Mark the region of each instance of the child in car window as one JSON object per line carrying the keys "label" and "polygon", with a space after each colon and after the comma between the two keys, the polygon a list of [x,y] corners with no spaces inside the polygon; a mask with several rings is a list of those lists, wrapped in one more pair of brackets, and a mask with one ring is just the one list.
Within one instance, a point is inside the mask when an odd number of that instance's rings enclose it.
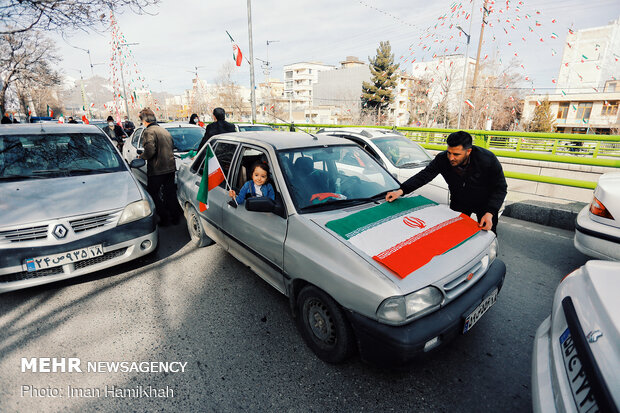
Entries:
{"label": "child in car window", "polygon": [[254,196],[261,197],[267,197],[275,201],[275,193],[271,184],[267,182],[269,174],[269,167],[267,163],[258,161],[252,167],[252,180],[245,183],[242,187],[238,195],[232,188],[229,192],[230,197],[236,200],[237,204],[241,205],[246,198]]}

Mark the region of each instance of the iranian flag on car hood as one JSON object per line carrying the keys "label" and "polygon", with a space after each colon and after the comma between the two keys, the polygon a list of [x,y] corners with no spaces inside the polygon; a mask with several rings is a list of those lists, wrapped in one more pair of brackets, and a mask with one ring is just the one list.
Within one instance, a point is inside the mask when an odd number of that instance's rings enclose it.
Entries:
{"label": "iranian flag on car hood", "polygon": [[468,216],[451,210],[446,205],[439,205],[428,199],[421,196],[401,198],[391,203],[386,202],[374,207],[362,210],[344,217],[327,222],[325,226],[366,254],[389,269],[401,278],[405,277],[428,263],[434,257],[442,254],[456,247],[480,231],[477,223]]}

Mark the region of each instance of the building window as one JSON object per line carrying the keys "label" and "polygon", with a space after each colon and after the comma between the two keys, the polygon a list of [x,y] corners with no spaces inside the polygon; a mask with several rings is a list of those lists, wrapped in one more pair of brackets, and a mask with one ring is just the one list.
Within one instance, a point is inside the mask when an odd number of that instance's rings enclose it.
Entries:
{"label": "building window", "polygon": [[568,102],[560,102],[559,105],[559,107],[557,115],[557,119],[566,119],[567,117],[568,112],[570,103]]}
{"label": "building window", "polygon": [[285,75],[286,79],[291,79],[293,76],[293,71],[286,71]]}
{"label": "building window", "polygon": [[308,69],[308,74],[312,74],[312,69]]}
{"label": "building window", "polygon": [[615,92],[617,88],[617,82],[607,82],[604,89],[604,92]]}
{"label": "building window", "polygon": [[583,120],[589,120],[592,109],[592,102],[583,102],[578,104],[576,119]]}
{"label": "building window", "polygon": [[603,106],[601,111],[601,115],[608,116],[617,115],[619,102],[617,101],[603,101]]}

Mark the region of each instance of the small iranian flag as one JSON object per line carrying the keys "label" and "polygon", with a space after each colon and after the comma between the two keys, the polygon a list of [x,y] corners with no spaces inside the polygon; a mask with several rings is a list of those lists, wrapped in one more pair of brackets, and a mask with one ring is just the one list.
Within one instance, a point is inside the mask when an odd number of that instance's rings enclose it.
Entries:
{"label": "small iranian flag", "polygon": [[47,116],[52,117],[54,116],[54,113],[52,108],[48,105],[47,106]]}
{"label": "small iranian flag", "polygon": [[325,226],[350,242],[353,246],[388,268],[401,278],[405,277],[430,262],[435,256],[443,254],[456,247],[480,231],[477,223],[469,217],[421,196],[417,196],[398,199],[391,203],[385,203],[350,215],[340,219],[327,222]]}
{"label": "small iranian flag", "polygon": [[473,109],[475,109],[475,105],[474,104],[470,99],[466,99],[465,102],[467,105]]}
{"label": "small iranian flag", "polygon": [[197,196],[197,200],[199,201],[199,209],[201,213],[208,208],[208,192],[217,187],[223,182],[225,181],[225,177],[221,167],[209,143],[207,143],[205,161],[203,171],[203,175]]}
{"label": "small iranian flag", "polygon": [[85,124],[89,124],[89,119],[85,116],[87,115],[82,115],[82,117],[81,118],[84,123]]}
{"label": "small iranian flag", "polygon": [[226,32],[230,39],[232,44],[233,52],[233,60],[235,61],[236,65],[237,66],[241,66],[242,60],[242,53],[239,47],[233,39],[231,35],[226,31]]}

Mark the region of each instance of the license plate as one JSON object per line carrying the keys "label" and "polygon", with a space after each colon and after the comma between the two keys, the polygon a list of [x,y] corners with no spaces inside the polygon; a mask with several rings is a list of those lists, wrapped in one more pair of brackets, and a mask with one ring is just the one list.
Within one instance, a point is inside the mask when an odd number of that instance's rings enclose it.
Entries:
{"label": "license plate", "polygon": [[578,412],[599,411],[588,379],[583,368],[572,339],[569,329],[567,328],[559,339],[561,345],[562,355],[566,372],[568,377],[571,390]]}
{"label": "license plate", "polygon": [[102,244],[74,250],[71,251],[32,258],[24,260],[24,269],[29,272],[32,272],[40,270],[59,266],[80,261],[91,258],[92,258],[104,255]]}
{"label": "license plate", "polygon": [[463,334],[470,330],[488,310],[488,309],[495,304],[497,298],[498,290],[499,289],[495,289],[490,295],[486,297],[478,307],[466,317],[463,330]]}

